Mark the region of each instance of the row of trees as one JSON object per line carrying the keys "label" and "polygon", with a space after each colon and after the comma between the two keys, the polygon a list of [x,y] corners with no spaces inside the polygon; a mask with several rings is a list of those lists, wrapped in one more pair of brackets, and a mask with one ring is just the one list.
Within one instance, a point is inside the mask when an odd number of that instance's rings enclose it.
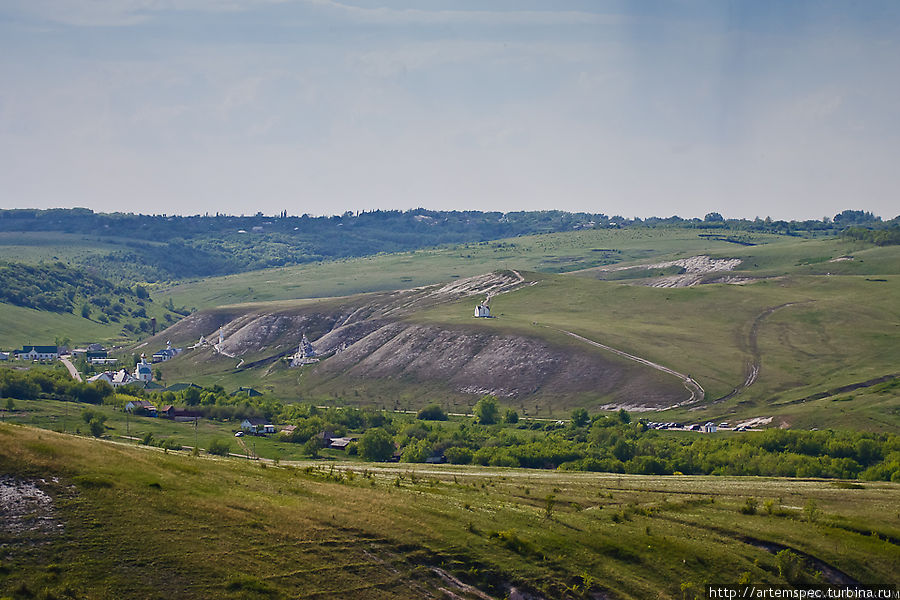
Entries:
{"label": "row of trees", "polygon": [[74,381],[65,369],[49,370],[33,370],[23,371],[6,368],[0,368],[0,397],[23,399],[36,399],[42,397],[49,397],[55,399],[92,404],[101,404],[110,401],[115,397],[112,387],[106,382],[84,383]]}
{"label": "row of trees", "polygon": [[[338,436],[357,433],[361,440],[347,449],[369,460],[384,460],[398,454],[401,461],[422,463],[433,457],[442,457],[450,463],[662,475],[678,473],[695,474],[849,478],[900,481],[900,435],[861,432],[770,430],[733,435],[682,434],[653,430],[633,420],[624,409],[615,415],[591,415],[584,409],[574,410],[568,423],[519,421],[512,411],[502,412],[496,398],[487,395],[475,406],[475,418],[452,422],[438,405],[427,406],[416,417],[355,408],[319,408],[304,404],[288,404],[264,395],[228,394],[220,387],[189,387],[181,391],[148,392],[130,390],[160,404],[181,404],[202,412],[206,417],[226,421],[259,416],[296,427],[284,440],[305,445],[308,454],[315,455],[321,447],[322,432]],[[0,396],[15,398],[53,397],[91,403],[118,401],[107,384],[78,384],[59,371],[0,369]]]}
{"label": "row of trees", "polygon": [[[488,241],[528,234],[557,232],[583,228],[636,227],[680,227],[713,230],[730,236],[744,232],[763,232],[790,235],[838,235],[850,226],[882,230],[897,221],[885,222],[867,211],[847,210],[830,218],[802,221],[727,219],[717,212],[708,213],[704,219],[686,219],[676,216],[631,219],[599,213],[569,213],[561,211],[500,212],[411,210],[352,213],[329,217],[287,216],[285,212],[275,216],[172,216],[121,214],[100,214],[84,209],[18,210],[0,210],[0,231],[58,231],[105,237],[128,231],[129,237],[117,251],[89,255],[81,260],[94,272],[131,280],[157,281],[217,275],[256,269],[391,252],[405,251],[438,245]],[[335,235],[340,235],[341,243],[335,243]]]}

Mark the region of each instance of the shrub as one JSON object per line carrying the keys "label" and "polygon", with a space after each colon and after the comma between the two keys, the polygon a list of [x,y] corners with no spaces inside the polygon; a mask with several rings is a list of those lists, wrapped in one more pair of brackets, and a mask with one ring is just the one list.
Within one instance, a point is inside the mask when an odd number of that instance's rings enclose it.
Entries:
{"label": "shrub", "polygon": [[210,442],[207,450],[210,454],[222,456],[226,456],[230,451],[230,442],[220,439],[215,439]]}
{"label": "shrub", "polygon": [[471,464],[473,457],[473,453],[469,448],[461,447],[451,447],[444,450],[444,455],[448,462],[452,464]]}
{"label": "shrub", "polygon": [[430,404],[419,411],[416,418],[420,420],[441,421],[447,421],[447,416],[439,405],[435,404]]}
{"label": "shrub", "polygon": [[757,510],[758,502],[755,498],[750,497],[745,500],[744,504],[739,511],[743,514],[751,515],[756,514]]}
{"label": "shrub", "polygon": [[106,418],[100,419],[95,418],[90,421],[89,426],[91,434],[96,437],[101,437],[105,432],[106,428],[104,423]]}

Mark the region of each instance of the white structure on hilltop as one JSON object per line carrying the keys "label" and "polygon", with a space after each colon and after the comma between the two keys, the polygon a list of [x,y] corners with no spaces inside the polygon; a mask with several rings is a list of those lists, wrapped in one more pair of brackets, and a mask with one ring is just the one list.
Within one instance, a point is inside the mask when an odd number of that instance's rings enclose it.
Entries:
{"label": "white structure on hilltop", "polygon": [[289,358],[291,359],[290,366],[293,367],[315,363],[319,361],[316,353],[304,332],[296,353]]}
{"label": "white structure on hilltop", "polygon": [[474,312],[474,316],[478,318],[491,318],[489,306],[485,303],[480,303],[482,304],[477,305]]}

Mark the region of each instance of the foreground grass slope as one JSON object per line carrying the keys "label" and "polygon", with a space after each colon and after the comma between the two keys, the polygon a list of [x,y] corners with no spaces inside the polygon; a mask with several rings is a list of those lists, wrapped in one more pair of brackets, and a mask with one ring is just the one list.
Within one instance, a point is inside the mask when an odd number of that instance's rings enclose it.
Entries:
{"label": "foreground grass slope", "polygon": [[476,597],[471,585],[498,599],[515,587],[548,597],[677,598],[706,582],[734,582],[743,577],[753,582],[856,581],[867,583],[898,583],[895,566],[900,560],[900,487],[894,484],[847,484],[835,481],[682,477],[611,476],[502,469],[322,464],[275,465],[163,452],[0,423],[0,470],[7,489],[30,481],[52,497],[52,505],[0,524],[0,595],[18,597],[137,598],[339,598],[351,593],[358,598]]}

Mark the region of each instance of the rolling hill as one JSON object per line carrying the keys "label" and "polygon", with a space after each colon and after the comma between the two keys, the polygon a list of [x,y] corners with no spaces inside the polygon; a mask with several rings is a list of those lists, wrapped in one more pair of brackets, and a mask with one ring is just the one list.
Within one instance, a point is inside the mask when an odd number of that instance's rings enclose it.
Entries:
{"label": "rolling hill", "polygon": [[[669,410],[664,418],[725,420],[759,417],[776,426],[895,429],[900,421],[900,405],[891,383],[898,377],[898,249],[831,240],[773,239],[750,247],[698,237],[691,238],[673,233],[653,256],[560,274],[523,272],[525,282],[491,298],[494,319],[472,319],[472,308],[486,294],[474,278],[402,292],[376,293],[326,299],[245,304],[201,311],[164,335],[189,340],[225,327],[227,346],[234,343],[234,359],[191,353],[163,368],[169,380],[189,376],[203,383],[259,385],[284,397],[298,395],[309,400],[413,409],[435,399],[461,410],[484,392],[497,393],[506,403],[533,416],[564,417],[573,407]],[[318,364],[291,370],[276,359],[293,351],[304,331],[327,358]],[[582,248],[582,255],[590,255],[606,232],[581,232],[536,238],[528,243]],[[635,238],[632,231],[616,239],[634,255],[654,241]],[[727,247],[698,257],[687,251],[713,242]],[[703,388],[702,401],[684,385],[689,376]],[[436,265],[437,256],[426,254],[421,265]],[[239,346],[251,330],[256,345]],[[521,262],[528,263],[536,254],[522,251]],[[460,291],[456,296],[436,293],[445,288]],[[615,273],[632,272],[617,280]],[[670,369],[670,374],[646,363]]]}

